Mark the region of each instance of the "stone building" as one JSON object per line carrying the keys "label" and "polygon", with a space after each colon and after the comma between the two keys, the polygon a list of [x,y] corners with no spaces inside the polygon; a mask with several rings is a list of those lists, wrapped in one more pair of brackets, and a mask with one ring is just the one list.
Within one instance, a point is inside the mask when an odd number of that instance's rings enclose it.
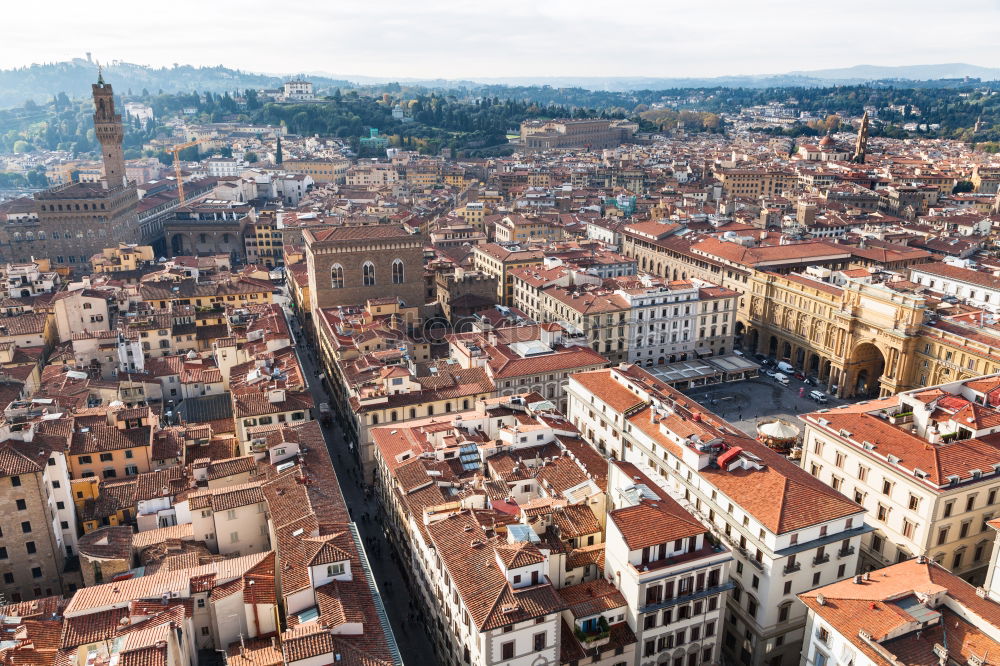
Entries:
{"label": "stone building", "polygon": [[101,528],[83,535],[79,540],[78,547],[81,564],[81,572],[84,584],[88,587],[110,581],[116,576],[128,572],[132,564],[132,526],[116,525]]}
{"label": "stone building", "polygon": [[[436,277],[436,289],[437,299],[444,315],[453,325],[458,326],[461,320],[471,321],[471,315],[496,303],[497,278],[479,272],[457,269],[453,275],[438,273]],[[465,330],[469,324],[458,328]]]}
{"label": "stone building", "polygon": [[911,367],[926,306],[923,296],[894,291],[886,286],[854,281],[839,285],[810,274],[780,275],[768,272],[755,272],[742,301],[738,334],[743,333],[743,350],[764,353],[789,362],[806,373],[816,375],[824,387],[842,397],[891,395],[911,387]]}
{"label": "stone building", "polygon": [[627,128],[614,126],[610,120],[596,119],[555,119],[550,121],[528,120],[522,122],[520,130],[522,144],[531,149],[576,148],[598,149],[615,147],[627,140],[629,133]]}
{"label": "stone building", "polygon": [[0,519],[0,594],[5,602],[17,602],[64,593],[62,575],[66,554],[60,533],[54,533],[52,529],[55,518],[49,499],[53,493],[52,482],[59,481],[61,485],[69,486],[68,477],[56,478],[59,466],[49,466],[47,462],[51,452],[43,446],[31,442],[9,439],[0,445],[0,503],[4,508]]}
{"label": "stone building", "polygon": [[248,217],[254,209],[248,204],[213,200],[208,200],[179,208],[171,219],[165,221],[163,227],[166,246],[173,256],[188,255],[208,255],[227,254],[234,259],[244,259],[246,250],[244,235]]}
{"label": "stone building", "polygon": [[70,267],[87,263],[91,256],[116,243],[139,243],[151,240],[140,238],[137,211],[138,197],[135,184],[126,181],[122,145],[123,132],[120,114],[115,113],[112,87],[100,78],[92,87],[95,105],[94,124],[97,137],[100,142],[105,174],[104,182],[70,182],[35,194],[37,220],[27,219],[8,229],[6,242],[0,242],[0,260],[24,262],[34,256],[49,257],[55,266]]}
{"label": "stone building", "polygon": [[371,225],[367,226],[344,226],[321,229],[307,229],[303,234],[308,270],[311,307],[314,312],[321,308],[362,304],[369,300],[389,296],[399,297],[409,306],[424,305],[423,256],[424,238],[411,232],[401,225]]}

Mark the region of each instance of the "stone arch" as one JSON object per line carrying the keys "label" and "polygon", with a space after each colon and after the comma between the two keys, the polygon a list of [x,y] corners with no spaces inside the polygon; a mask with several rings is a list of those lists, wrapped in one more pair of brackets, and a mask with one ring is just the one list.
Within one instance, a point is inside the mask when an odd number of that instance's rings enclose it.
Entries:
{"label": "stone arch", "polygon": [[804,367],[804,371],[810,374],[818,374],[820,366],[820,358],[818,354],[812,353],[809,357],[809,361],[805,368]]}
{"label": "stone arch", "polygon": [[771,356],[776,357],[778,352],[778,339],[776,335],[772,335],[769,340],[768,347],[768,354]]}
{"label": "stone arch", "polygon": [[853,350],[850,359],[850,368],[845,388],[847,397],[871,397],[879,395],[881,378],[885,369],[887,354],[874,341],[862,341]]}

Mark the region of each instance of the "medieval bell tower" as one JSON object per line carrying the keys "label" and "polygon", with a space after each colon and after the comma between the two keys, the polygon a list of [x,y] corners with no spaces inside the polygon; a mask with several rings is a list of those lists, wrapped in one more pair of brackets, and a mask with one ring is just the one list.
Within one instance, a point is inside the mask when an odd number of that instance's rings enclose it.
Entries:
{"label": "medieval bell tower", "polygon": [[122,146],[123,138],[123,131],[121,115],[115,113],[112,85],[104,83],[101,73],[96,84],[92,84],[95,112],[93,118],[96,137],[101,145],[102,157],[105,169],[105,181],[108,189],[119,188],[126,184],[124,159]]}

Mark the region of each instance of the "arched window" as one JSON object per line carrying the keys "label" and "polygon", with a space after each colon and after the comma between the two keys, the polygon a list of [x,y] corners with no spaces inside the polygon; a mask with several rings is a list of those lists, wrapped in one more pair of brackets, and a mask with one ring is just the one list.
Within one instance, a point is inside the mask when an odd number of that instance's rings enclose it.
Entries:
{"label": "arched window", "polygon": [[335,264],[331,270],[331,284],[332,288],[344,288],[344,272],[343,267],[339,264]]}
{"label": "arched window", "polygon": [[404,267],[403,262],[399,259],[395,259],[392,263],[392,284],[402,284],[404,281]]}
{"label": "arched window", "polygon": [[370,262],[365,262],[362,267],[363,286],[373,286],[376,284],[375,279],[375,273],[374,264]]}

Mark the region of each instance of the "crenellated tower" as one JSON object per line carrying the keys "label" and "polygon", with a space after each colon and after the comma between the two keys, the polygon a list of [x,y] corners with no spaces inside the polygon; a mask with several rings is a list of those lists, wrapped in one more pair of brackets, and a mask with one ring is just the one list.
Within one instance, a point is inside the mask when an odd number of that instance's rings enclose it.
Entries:
{"label": "crenellated tower", "polygon": [[121,117],[115,110],[112,86],[104,82],[102,74],[99,73],[98,82],[92,85],[95,110],[93,118],[96,137],[101,145],[102,157],[105,169],[106,188],[111,189],[121,187],[126,184],[124,156],[122,147],[123,141],[123,129]]}

